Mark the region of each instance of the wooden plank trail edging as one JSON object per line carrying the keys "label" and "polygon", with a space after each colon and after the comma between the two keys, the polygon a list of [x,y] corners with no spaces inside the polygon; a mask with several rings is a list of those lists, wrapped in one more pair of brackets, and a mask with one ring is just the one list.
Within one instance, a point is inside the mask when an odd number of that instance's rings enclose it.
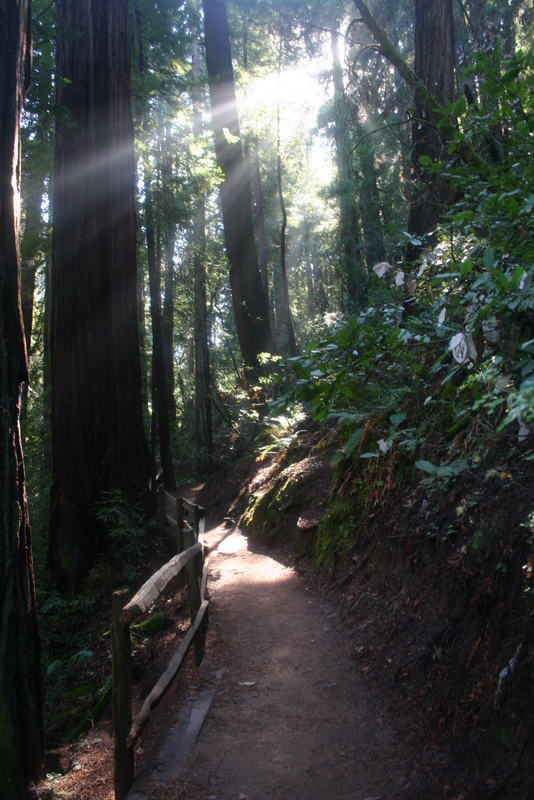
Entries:
{"label": "wooden plank trail edging", "polygon": [[[200,665],[203,657],[207,627],[209,601],[205,600],[208,560],[203,563],[204,549],[204,508],[181,498],[175,498],[160,487],[159,500],[160,516],[163,522],[176,526],[178,554],[149,578],[128,603],[128,590],[122,590],[114,593],[112,599],[112,677],[113,719],[115,754],[114,759],[114,780],[115,800],[124,800],[133,782],[134,770],[133,747],[149,719],[151,711],[161,699],[171,684],[193,643],[196,667]],[[172,580],[182,569],[186,570],[188,597],[191,625],[165,671],[147,697],[136,720],[132,723],[130,664],[130,623],[146,613]],[[176,510],[176,519],[165,511],[168,499]]]}
{"label": "wooden plank trail edging", "polygon": [[155,573],[141,588],[122,610],[122,619],[124,623],[131,623],[148,611],[173,578],[177,575],[188,562],[198,554],[201,554],[202,548],[200,543],[196,543],[182,553],[175,556]]}
{"label": "wooden plank trail edging", "polygon": [[132,748],[135,744],[140,734],[148,722],[151,710],[157,705],[169,687],[178,671],[189,648],[201,624],[208,606],[208,601],[204,599],[198,612],[194,625],[190,627],[186,635],[171,660],[167,669],[161,676],[158,681],[145,700],[141,709],[136,719],[129,732],[127,743],[128,748]]}

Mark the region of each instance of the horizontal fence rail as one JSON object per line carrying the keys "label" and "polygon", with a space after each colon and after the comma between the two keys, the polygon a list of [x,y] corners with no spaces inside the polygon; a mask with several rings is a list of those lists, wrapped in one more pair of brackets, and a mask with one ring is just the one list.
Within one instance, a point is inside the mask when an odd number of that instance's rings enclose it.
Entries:
{"label": "horizontal fence rail", "polygon": [[[134,770],[134,757],[133,748],[149,719],[151,711],[161,699],[173,681],[192,643],[195,663],[199,667],[203,657],[207,627],[209,602],[205,597],[207,578],[208,559],[204,559],[204,526],[205,512],[203,507],[180,498],[175,498],[160,487],[159,496],[160,516],[163,522],[175,527],[178,554],[152,575],[130,601],[128,589],[112,593],[112,685],[114,740],[114,778],[115,800],[124,800],[133,782]],[[191,625],[165,671],[145,700],[136,719],[132,722],[131,685],[130,624],[148,612],[173,578],[183,570],[186,574],[188,598]],[[175,511],[175,516],[167,511],[168,505]]]}

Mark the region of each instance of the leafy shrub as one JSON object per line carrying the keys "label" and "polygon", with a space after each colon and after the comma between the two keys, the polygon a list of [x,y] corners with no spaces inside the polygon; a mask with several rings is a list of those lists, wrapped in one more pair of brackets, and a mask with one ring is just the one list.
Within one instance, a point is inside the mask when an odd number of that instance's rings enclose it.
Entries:
{"label": "leafy shrub", "polygon": [[[379,457],[394,445],[411,453],[424,443],[423,422],[439,416],[439,428],[452,436],[484,411],[491,430],[502,431],[513,419],[519,422],[519,442],[528,437],[528,423],[534,420],[534,193],[534,58],[521,52],[504,64],[498,48],[489,53],[477,53],[467,79],[475,73],[480,87],[480,103],[469,105],[464,98],[447,109],[443,124],[449,133],[451,116],[457,118],[446,161],[434,165],[427,156],[421,159],[429,174],[437,172],[454,187],[457,199],[441,228],[441,241],[432,252],[424,252],[418,264],[407,267],[383,262],[374,267],[374,295],[381,303],[335,324],[325,337],[309,345],[305,356],[286,360],[289,371],[280,379],[283,391],[273,410],[278,414],[288,400],[306,401],[316,419],[337,418],[346,439],[344,457]],[[371,416],[375,421],[373,446],[360,447]],[[457,468],[423,459],[427,473]],[[423,248],[424,242],[411,240]]]}
{"label": "leafy shrub", "polygon": [[133,581],[137,576],[141,561],[146,552],[148,546],[143,513],[139,506],[126,504],[119,489],[103,492],[103,500],[98,504],[95,514],[96,519],[105,524],[109,545],[109,558],[126,580]]}

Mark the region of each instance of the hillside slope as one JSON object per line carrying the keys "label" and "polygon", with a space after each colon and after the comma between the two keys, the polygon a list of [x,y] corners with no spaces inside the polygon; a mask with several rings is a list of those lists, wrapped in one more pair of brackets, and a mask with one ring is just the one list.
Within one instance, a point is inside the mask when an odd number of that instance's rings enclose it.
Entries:
{"label": "hillside slope", "polygon": [[388,708],[410,727],[408,734],[427,762],[439,752],[446,775],[443,798],[530,797],[534,791],[534,771],[532,766],[533,704],[532,600],[530,590],[532,563],[531,520],[533,479],[530,463],[519,459],[521,449],[502,438],[460,474],[428,474],[414,467],[395,447],[379,459],[335,459],[339,444],[335,428],[322,430],[311,424],[304,425],[288,447],[223,468],[206,484],[199,500],[246,525],[250,533],[269,544],[291,546],[297,569],[335,601],[352,642],[352,656],[358,668],[384,697]]}

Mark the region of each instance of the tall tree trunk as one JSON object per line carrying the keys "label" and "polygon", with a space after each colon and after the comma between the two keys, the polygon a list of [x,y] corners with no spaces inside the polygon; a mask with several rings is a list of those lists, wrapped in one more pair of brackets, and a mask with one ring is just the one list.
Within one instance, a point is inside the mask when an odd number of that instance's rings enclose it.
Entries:
{"label": "tall tree trunk", "polygon": [[315,296],[314,289],[313,272],[311,254],[311,241],[309,221],[306,216],[304,220],[303,241],[303,245],[305,252],[305,271],[308,313],[312,319],[315,313]]}
{"label": "tall tree trunk", "polygon": [[120,489],[126,502],[143,500],[148,510],[148,450],[143,428],[137,299],[134,142],[130,102],[130,65],[127,0],[57,0],[58,33],[56,86],[58,107],[65,109],[58,122],[56,147],[52,271],[52,403],[53,481],[49,557],[54,576],[61,584],[75,584],[83,577],[102,545],[102,530],[95,520],[95,504],[101,499],[103,490]]}
{"label": "tall tree trunk", "polygon": [[[168,411],[170,421],[176,420],[175,386],[174,367],[174,251],[176,239],[176,222],[172,219],[167,219],[164,225],[163,240],[165,259],[164,295],[162,314],[163,344],[163,352]],[[162,186],[169,186],[172,181],[172,160],[170,155],[165,155],[162,164]]]}
{"label": "tall tree trunk", "polygon": [[[33,176],[26,183],[26,191],[24,192],[23,203],[25,211],[25,222],[20,247],[21,271],[21,302],[27,353],[30,355],[34,310],[34,296],[38,263],[37,254],[41,241],[41,203],[44,186],[44,179],[40,176]],[[22,448],[26,447],[26,425],[27,417],[28,385],[24,384],[22,393],[21,420]]]}
{"label": "tall tree trunk", "polygon": [[20,124],[24,91],[28,88],[31,68],[31,3],[26,0],[0,0],[0,365],[0,740],[0,795],[3,800],[19,800],[26,796],[26,784],[40,779],[43,772],[44,750],[43,705],[41,682],[40,647],[37,625],[31,538],[25,487],[25,478],[19,419],[22,384],[28,380],[26,349],[21,304],[21,287],[19,243],[20,197]]}
{"label": "tall tree trunk", "polygon": [[[154,402],[148,400],[151,396],[149,384],[150,380],[148,363],[147,328],[145,309],[145,293],[144,280],[138,280],[138,287],[137,305],[138,313],[138,324],[140,339],[140,352],[142,383],[141,391],[143,414],[147,419],[151,417],[151,402],[154,409]],[[135,60],[137,73],[140,77],[144,71],[142,42],[141,35],[141,21],[139,3],[133,0],[131,5]],[[138,97],[134,109],[134,125],[138,133],[142,129],[143,121],[143,109]],[[151,443],[151,450],[150,473],[154,475],[154,468],[152,460],[153,449]],[[151,442],[152,444],[152,425],[151,427]]]}
{"label": "tall tree trunk", "polygon": [[[415,118],[412,128],[412,175],[413,185],[408,231],[416,237],[426,235],[433,230],[451,197],[450,188],[435,175],[422,189],[420,155],[427,155],[434,160],[440,157],[455,131],[454,122],[442,115],[441,110],[446,107],[446,100],[454,98],[454,74],[455,54],[452,0],[415,0],[415,61],[413,70],[401,57],[383,29],[379,27],[364,0],[353,0],[365,24],[377,42],[379,52],[396,68],[403,79],[414,91]],[[407,249],[407,262],[414,261],[420,253],[420,246],[411,244]],[[470,148],[466,155],[470,159],[479,160]],[[438,133],[436,124],[439,120],[443,124]]]}
{"label": "tall tree trunk", "polygon": [[[160,457],[163,473],[163,481],[168,491],[174,491],[176,487],[172,457],[170,431],[170,421],[163,341],[163,326],[161,306],[161,249],[159,215],[158,205],[158,235],[156,239],[150,169],[146,156],[143,163],[145,206],[145,216],[151,321],[152,325],[152,390],[151,461],[153,477],[152,486],[155,490],[155,456],[156,430],[159,434],[159,443]],[[141,31],[141,21],[138,3],[133,2],[132,13],[136,54],[136,70],[141,79],[144,74],[144,58]],[[143,137],[146,143],[148,128],[148,120],[146,114],[143,118]],[[139,118],[143,115],[140,102],[136,110]]]}
{"label": "tall tree trunk", "polygon": [[289,348],[292,357],[296,357],[298,353],[295,337],[290,304],[287,272],[286,251],[286,243],[287,213],[283,194],[282,183],[282,169],[280,135],[280,119],[279,102],[277,105],[277,183],[279,200],[282,216],[282,222],[280,236],[281,269],[282,285],[282,307],[281,322],[287,329]]}
{"label": "tall tree trunk", "polygon": [[[441,107],[445,108],[447,100],[453,101],[455,90],[455,54],[452,0],[415,0],[415,51],[414,74]],[[450,186],[441,180],[438,175],[431,176],[425,175],[420,162],[421,156],[429,156],[434,162],[443,157],[446,152],[444,139],[437,127],[439,116],[431,111],[416,93],[415,102],[414,121],[412,127],[412,152],[411,156],[412,178],[412,189],[408,231],[417,238],[432,233],[452,196]],[[416,260],[421,248],[410,244],[407,250],[408,262]]]}
{"label": "tall tree trunk", "polygon": [[[194,220],[193,260],[194,264],[194,332],[195,354],[195,415],[196,421],[197,465],[199,474],[203,476],[210,473],[213,467],[213,455],[210,360],[208,341],[208,330],[206,289],[207,279],[205,261],[205,204],[203,188],[199,181],[197,188],[197,204]],[[200,89],[200,48],[197,40],[193,46],[193,101],[194,113],[193,132],[199,139],[202,135],[202,107]]]}
{"label": "tall tree trunk", "polygon": [[[316,310],[316,301],[314,287],[314,271],[312,262],[311,245],[311,229],[309,216],[305,214],[303,224],[303,244],[305,260],[305,269],[307,296],[308,313],[311,319],[314,317]],[[306,148],[306,170],[308,175],[310,168],[310,152],[311,144],[308,140]]]}
{"label": "tall tree trunk", "polygon": [[168,412],[170,421],[176,420],[175,386],[174,365],[174,249],[176,238],[174,230],[167,229],[164,236],[165,262],[164,294],[162,318],[163,332],[164,367],[167,395]]}
{"label": "tall tree trunk", "polygon": [[[163,344],[163,332],[161,308],[161,276],[156,253],[156,247],[153,208],[152,193],[147,164],[145,160],[144,170],[145,216],[150,294],[150,305],[152,328],[152,354],[153,382],[155,402],[152,409],[152,413],[157,415],[158,425],[160,458],[163,471],[163,481],[167,489],[172,492],[176,487],[172,458],[170,435],[168,400],[165,371]],[[154,462],[154,451],[152,457]]]}
{"label": "tall tree trunk", "polygon": [[48,485],[49,478],[52,474],[52,443],[51,438],[52,420],[50,404],[51,394],[51,337],[50,333],[51,325],[51,274],[52,270],[51,257],[47,255],[45,267],[44,311],[43,320],[43,357],[42,361],[43,401],[43,428],[44,434],[42,444],[42,461],[46,477],[46,485]]}
{"label": "tall tree trunk", "polygon": [[27,186],[24,195],[25,223],[21,243],[22,308],[27,351],[30,352],[31,336],[33,326],[34,296],[38,261],[36,256],[41,243],[41,205],[44,188],[44,180],[42,176],[36,178],[32,177]]}
{"label": "tall tree trunk", "polygon": [[225,0],[203,0],[206,55],[217,163],[223,175],[220,191],[227,256],[230,264],[230,280],[236,324],[241,351],[245,365],[253,377],[261,372],[258,356],[263,352],[273,352],[274,344],[267,305],[262,287],[252,223],[250,183],[247,179],[240,136]]}
{"label": "tall tree trunk", "polygon": [[[376,264],[385,260],[385,251],[382,222],[380,211],[381,204],[375,165],[375,152],[370,137],[366,137],[364,128],[356,119],[354,122],[356,131],[360,141],[357,151],[359,158],[359,167],[361,175],[359,204],[365,253],[365,259],[368,271]],[[352,115],[357,114],[357,110],[352,107]]]}
{"label": "tall tree trunk", "polygon": [[331,45],[333,64],[334,102],[334,134],[335,138],[338,188],[340,216],[340,234],[342,250],[342,278],[348,297],[347,310],[351,312],[362,308],[365,302],[366,292],[366,279],[363,261],[358,212],[353,183],[349,135],[349,112],[345,98],[343,79],[343,72],[338,49],[339,35],[337,31],[331,31]]}
{"label": "tall tree trunk", "polygon": [[258,256],[263,288],[268,311],[270,314],[269,288],[268,269],[266,245],[263,203],[259,155],[259,139],[256,139],[254,147],[253,156],[254,190],[256,213],[256,224],[258,240]]}

